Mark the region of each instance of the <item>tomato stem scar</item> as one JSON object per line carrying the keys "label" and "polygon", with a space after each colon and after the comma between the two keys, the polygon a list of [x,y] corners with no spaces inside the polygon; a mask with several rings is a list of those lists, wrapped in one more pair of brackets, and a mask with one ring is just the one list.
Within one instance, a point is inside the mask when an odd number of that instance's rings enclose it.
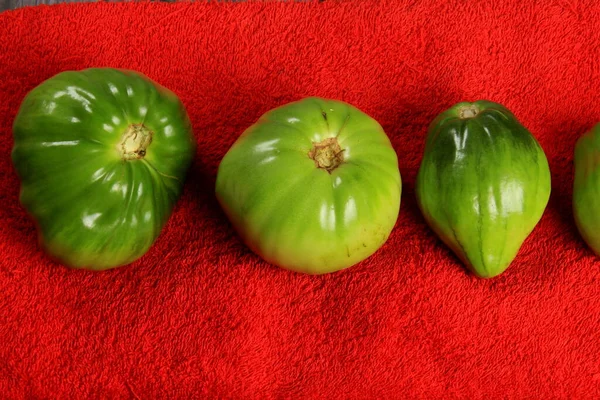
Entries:
{"label": "tomato stem scar", "polygon": [[122,139],[118,147],[122,157],[126,161],[130,160],[141,159],[146,155],[147,148],[152,141],[153,132],[151,131],[142,124],[131,124],[123,135]]}
{"label": "tomato stem scar", "polygon": [[336,138],[332,137],[317,143],[313,143],[313,147],[308,154],[309,158],[313,159],[317,168],[323,169],[330,173],[344,162],[344,149],[341,148]]}

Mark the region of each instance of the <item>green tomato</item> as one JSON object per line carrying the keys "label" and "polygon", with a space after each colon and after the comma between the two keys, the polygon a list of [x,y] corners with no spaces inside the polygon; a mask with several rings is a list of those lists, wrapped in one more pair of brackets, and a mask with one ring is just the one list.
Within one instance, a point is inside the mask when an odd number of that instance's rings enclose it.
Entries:
{"label": "green tomato", "polygon": [[195,142],[190,122],[183,105],[175,94],[137,72],[105,68],[63,72],[45,81],[27,94],[13,123],[14,143],[12,158],[21,182],[20,201],[36,222],[41,245],[53,258],[70,267],[100,270],[128,264],[145,254],[160,233],[181,193],[184,180],[195,151]]}
{"label": "green tomato", "polygon": [[524,242],[541,219],[548,202],[551,190],[551,176],[546,155],[534,136],[521,124],[512,112],[500,104],[484,100],[473,102],[460,102],[439,114],[429,127],[422,161],[417,175],[415,190],[418,205],[427,223],[440,238],[475,275],[482,278],[491,278],[502,274],[514,260]]}
{"label": "green tomato", "polygon": [[396,153],[379,123],[353,106],[342,102],[317,98],[307,98],[269,111],[243,133],[227,153],[220,164],[216,184],[216,195],[227,216],[247,246],[267,261],[283,268],[303,273],[318,274],[327,273],[347,268],[369,257],[385,243],[396,222],[400,207],[401,180]]}
{"label": "green tomato", "polygon": [[576,226],[582,237],[586,243],[592,250],[596,254],[600,256],[600,124],[597,124],[577,140],[574,153],[573,209]]}

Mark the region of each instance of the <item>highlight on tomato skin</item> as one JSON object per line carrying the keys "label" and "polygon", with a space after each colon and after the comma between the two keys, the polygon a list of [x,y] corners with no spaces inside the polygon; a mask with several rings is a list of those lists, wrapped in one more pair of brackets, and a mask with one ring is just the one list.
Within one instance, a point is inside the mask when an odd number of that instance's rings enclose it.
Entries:
{"label": "highlight on tomato skin", "polygon": [[309,97],[280,106],[265,113],[237,139],[222,159],[218,169],[215,192],[218,200],[229,220],[246,245],[266,261],[285,269],[308,274],[325,274],[348,268],[370,257],[387,241],[399,214],[402,185],[397,156],[388,137],[378,122],[352,105],[337,100]]}
{"label": "highlight on tomato skin", "polygon": [[136,71],[108,68],[92,68],[79,71],[64,71],[46,80],[29,92],[23,101],[13,124],[14,142],[12,160],[20,180],[20,201],[35,223],[40,244],[51,258],[69,267],[96,270],[103,270],[126,265],[142,257],[158,237],[181,193],[187,172],[195,153],[196,144],[189,118],[183,104],[173,92]]}
{"label": "highlight on tomato skin", "polygon": [[436,117],[429,127],[422,161],[417,176],[415,191],[418,205],[427,223],[435,233],[456,255],[472,273],[481,278],[491,278],[502,274],[511,264],[525,240],[539,222],[548,203],[551,189],[551,177],[546,155],[534,136],[526,129],[508,109],[498,103],[482,100],[471,103],[467,102],[457,103]]}

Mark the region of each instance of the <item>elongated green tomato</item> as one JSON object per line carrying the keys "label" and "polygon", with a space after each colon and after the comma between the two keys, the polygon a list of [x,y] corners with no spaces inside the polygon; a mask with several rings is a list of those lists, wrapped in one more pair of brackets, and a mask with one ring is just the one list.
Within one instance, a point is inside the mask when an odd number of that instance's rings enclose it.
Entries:
{"label": "elongated green tomato", "polygon": [[41,246],[54,258],[70,267],[101,270],[128,264],[142,256],[154,242],[170,215],[173,207],[180,195],[185,177],[195,151],[195,141],[186,111],[175,94],[137,72],[105,68],[63,72],[45,81],[28,93],[20,108],[13,125],[14,141],[12,159],[21,182],[20,201],[37,224]]}
{"label": "elongated green tomato", "polygon": [[574,160],[574,170],[575,176],[573,190],[573,208],[576,225],[581,235],[590,248],[600,257],[600,124],[598,124],[576,141]]}
{"label": "elongated green tomato", "polygon": [[231,222],[249,248],[269,262],[289,270],[312,274],[328,273],[349,267],[367,258],[382,246],[389,236],[399,213],[401,190],[401,181],[396,154],[381,126],[373,119],[354,107],[343,102],[316,98],[306,98],[269,111],[243,133],[226,154],[219,166],[216,184],[216,195]]}
{"label": "elongated green tomato", "polygon": [[473,103],[461,102],[442,113],[432,122],[427,136],[424,154],[418,174],[415,188],[418,204],[426,221],[432,229],[454,252],[475,275],[485,278],[495,277],[505,271],[515,258],[524,241],[539,221],[548,203],[551,187],[549,166],[545,154],[537,141],[509,110],[499,104],[487,101],[478,101]]}

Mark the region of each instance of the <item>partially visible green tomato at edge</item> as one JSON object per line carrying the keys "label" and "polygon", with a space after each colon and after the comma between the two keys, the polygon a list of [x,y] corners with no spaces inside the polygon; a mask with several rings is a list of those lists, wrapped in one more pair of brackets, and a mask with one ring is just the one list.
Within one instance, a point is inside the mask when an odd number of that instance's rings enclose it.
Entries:
{"label": "partially visible green tomato at edge", "polygon": [[577,140],[574,153],[573,209],[576,226],[582,237],[586,243],[596,255],[600,255],[600,122]]}
{"label": "partially visible green tomato at edge", "polygon": [[183,104],[174,93],[137,72],[107,68],[93,68],[80,71],[65,71],[45,81],[28,93],[19,110],[13,125],[14,141],[12,159],[21,182],[20,201],[36,222],[41,245],[51,257],[70,267],[101,270],[129,264],[144,255],[159,235],[182,191],[185,177],[195,152],[195,141],[189,119]]}
{"label": "partially visible green tomato at edge", "polygon": [[339,101],[310,97],[281,106],[266,113],[240,136],[223,158],[218,170],[216,185],[216,196],[230,221],[248,247],[269,263],[294,271],[311,274],[329,273],[350,267],[372,255],[387,241],[399,214],[401,194],[401,178],[396,154],[387,135],[377,121],[349,104]]}

